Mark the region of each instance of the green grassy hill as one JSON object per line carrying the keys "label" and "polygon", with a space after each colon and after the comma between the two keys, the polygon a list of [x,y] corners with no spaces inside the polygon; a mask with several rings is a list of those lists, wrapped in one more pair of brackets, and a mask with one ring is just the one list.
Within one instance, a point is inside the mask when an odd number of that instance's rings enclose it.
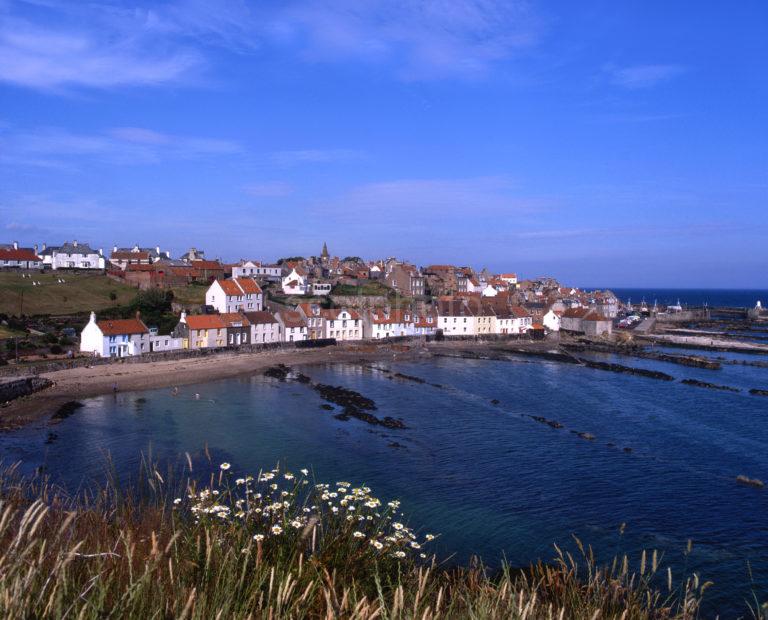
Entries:
{"label": "green grassy hill", "polygon": [[[31,278],[23,278],[20,272],[0,272],[0,313],[10,315],[33,315],[42,314],[61,315],[102,309],[130,302],[136,295],[137,289],[117,282],[101,274],[51,273],[33,273]],[[58,278],[64,279],[66,283],[57,283]],[[33,281],[40,282],[40,286],[33,286]],[[114,293],[115,299],[110,298],[110,293]]]}

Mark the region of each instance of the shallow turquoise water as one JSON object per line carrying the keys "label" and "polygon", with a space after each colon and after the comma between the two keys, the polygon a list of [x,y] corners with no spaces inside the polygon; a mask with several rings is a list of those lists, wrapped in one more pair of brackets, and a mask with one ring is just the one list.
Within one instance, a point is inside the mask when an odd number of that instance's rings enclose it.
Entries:
{"label": "shallow turquoise water", "polygon": [[[739,473],[768,481],[768,399],[744,394],[733,394],[562,364],[525,359],[513,362],[442,359],[423,363],[389,363],[382,366],[447,386],[442,389],[397,379],[357,365],[329,365],[302,369],[316,381],[349,387],[377,401],[377,416],[401,417],[409,428],[393,432],[352,420],[343,423],[319,407],[324,402],[309,387],[255,376],[185,387],[177,398],[166,389],[88,399],[83,409],[56,426],[26,429],[0,437],[3,460],[22,460],[28,470],[43,464],[56,479],[72,487],[101,473],[108,452],[119,472],[136,472],[140,453],[149,449],[160,459],[182,460],[184,452],[199,453],[207,443],[216,460],[232,462],[234,472],[253,472],[283,460],[292,468],[311,467],[319,480],[367,483],[383,498],[400,498],[412,524],[424,531],[441,532],[438,551],[464,562],[474,552],[493,564],[503,557],[515,565],[553,557],[553,543],[573,548],[571,533],[592,545],[603,559],[619,552],[659,549],[676,572],[695,570],[716,583],[710,592],[710,608],[733,613],[756,591],[762,600],[768,599],[768,491],[738,486],[734,480]],[[680,379],[689,377],[743,388],[768,387],[768,369],[734,366],[712,371],[618,357],[617,363],[662,370]],[[534,414],[563,423],[564,429],[553,429],[530,418]],[[687,559],[683,553],[688,539],[693,539],[693,553]],[[573,433],[584,431],[597,437],[589,442]],[[57,435],[51,444],[44,443],[50,431]],[[621,523],[628,524],[623,537],[618,534]],[[751,563],[753,583],[748,578],[747,562]]]}

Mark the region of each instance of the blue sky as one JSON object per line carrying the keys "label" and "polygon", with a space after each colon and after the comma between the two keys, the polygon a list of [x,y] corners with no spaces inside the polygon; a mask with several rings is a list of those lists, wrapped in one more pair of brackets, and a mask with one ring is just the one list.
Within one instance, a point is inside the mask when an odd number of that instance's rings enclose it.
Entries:
{"label": "blue sky", "polygon": [[513,0],[349,0],[290,2],[171,0],[164,2],[0,1],[0,237],[28,244],[76,239],[98,246],[162,244],[176,255],[194,245],[226,260],[318,253],[325,239],[335,255],[398,256],[423,264],[449,262],[533,275],[549,274],[578,285],[768,287],[768,2],[751,0],[735,3],[646,1],[520,2]]}

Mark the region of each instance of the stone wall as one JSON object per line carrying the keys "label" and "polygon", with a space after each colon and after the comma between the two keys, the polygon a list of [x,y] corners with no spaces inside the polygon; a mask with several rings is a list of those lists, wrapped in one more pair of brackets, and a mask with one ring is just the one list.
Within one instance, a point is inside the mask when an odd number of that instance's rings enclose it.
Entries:
{"label": "stone wall", "polygon": [[331,295],[330,297],[335,307],[359,308],[361,309],[386,306],[389,302],[385,296],[348,295],[347,295]]}
{"label": "stone wall", "polygon": [[36,376],[16,379],[0,382],[0,403],[5,403],[18,398],[23,397],[51,386],[53,382],[47,379]]}

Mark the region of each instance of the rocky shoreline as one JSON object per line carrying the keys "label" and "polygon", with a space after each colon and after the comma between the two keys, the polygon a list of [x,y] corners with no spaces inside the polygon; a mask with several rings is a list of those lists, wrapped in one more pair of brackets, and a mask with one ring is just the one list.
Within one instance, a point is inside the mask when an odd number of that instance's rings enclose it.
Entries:
{"label": "rocky shoreline", "polygon": [[[676,379],[667,373],[586,358],[583,353],[611,353],[649,359],[686,366],[716,370],[724,360],[713,360],[699,356],[674,355],[644,350],[636,345],[629,346],[591,341],[529,342],[512,339],[506,342],[497,340],[486,341],[459,340],[425,344],[416,340],[398,345],[353,343],[322,349],[288,350],[254,353],[227,353],[183,360],[153,361],[145,363],[124,364],[119,362],[90,367],[86,366],[46,373],[39,377],[24,377],[12,381],[24,380],[43,386],[38,391],[21,395],[0,408],[0,430],[10,430],[32,422],[49,420],[66,403],[119,390],[139,390],[186,385],[266,371],[276,379],[286,379],[280,365],[292,364],[306,366],[324,363],[353,363],[383,374],[393,381],[407,381],[437,388],[445,387],[418,377],[385,368],[379,362],[414,361],[443,357],[462,359],[519,362],[526,358],[547,362],[564,363],[607,372],[632,375],[669,382]],[[347,396],[333,391],[334,386],[317,387],[310,378],[297,373],[294,378],[323,393],[325,401],[342,409],[337,414],[342,419],[356,418],[374,425],[395,429],[401,428],[399,420],[378,418],[353,398],[345,403]],[[689,385],[729,391],[740,391],[734,388],[696,380],[684,380]],[[751,395],[768,396],[768,390],[754,388],[748,391]]]}

